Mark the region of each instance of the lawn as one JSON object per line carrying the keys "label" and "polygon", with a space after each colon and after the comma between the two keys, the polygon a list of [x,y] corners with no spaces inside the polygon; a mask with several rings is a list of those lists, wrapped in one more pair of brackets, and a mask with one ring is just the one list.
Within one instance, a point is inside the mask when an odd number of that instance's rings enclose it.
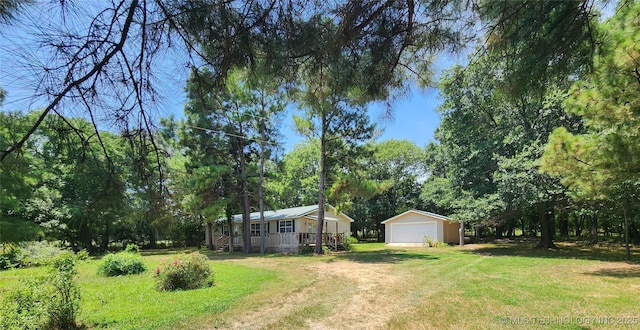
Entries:
{"label": "lawn", "polygon": [[[216,286],[207,289],[179,292],[155,292],[152,271],[161,260],[171,257],[165,252],[144,255],[150,270],[141,275],[110,278],[96,276],[98,259],[80,265],[79,280],[83,298],[80,321],[89,328],[132,329],[214,328],[277,329],[325,328],[330,329],[494,329],[519,327],[528,328],[580,329],[591,328],[638,328],[640,313],[640,265],[626,263],[619,260],[623,252],[620,248],[594,248],[560,243],[560,249],[553,251],[535,250],[525,243],[505,243],[436,248],[388,248],[381,244],[355,244],[355,251],[324,256],[270,255],[264,256],[221,253],[208,253],[216,276]],[[0,272],[0,297],[19,284],[17,279],[38,273],[38,268]]]}

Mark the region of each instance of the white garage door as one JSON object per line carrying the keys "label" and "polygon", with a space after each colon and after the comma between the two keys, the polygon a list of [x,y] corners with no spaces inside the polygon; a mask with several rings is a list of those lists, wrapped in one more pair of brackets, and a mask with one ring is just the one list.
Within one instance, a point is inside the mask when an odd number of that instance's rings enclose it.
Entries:
{"label": "white garage door", "polygon": [[435,222],[428,222],[430,223],[408,224],[392,224],[391,232],[392,238],[391,243],[423,243],[425,237],[430,237],[433,239],[437,239],[437,227]]}

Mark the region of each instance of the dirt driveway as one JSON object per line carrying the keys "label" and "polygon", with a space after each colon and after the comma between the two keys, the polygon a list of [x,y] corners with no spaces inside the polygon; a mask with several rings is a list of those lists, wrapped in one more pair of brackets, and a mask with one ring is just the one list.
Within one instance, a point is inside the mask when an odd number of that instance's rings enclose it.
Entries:
{"label": "dirt driveway", "polygon": [[310,261],[301,266],[297,264],[296,268],[281,262],[275,262],[262,258],[250,258],[239,262],[267,268],[277,268],[279,272],[285,274],[276,288],[272,287],[251,295],[241,303],[244,308],[232,309],[216,317],[215,322],[209,323],[211,329],[289,329],[294,328],[317,329],[382,329],[392,317],[406,305],[402,302],[407,299],[407,283],[411,283],[407,274],[394,269],[393,264],[383,263],[368,263],[349,260],[327,259],[320,257],[318,261]]}

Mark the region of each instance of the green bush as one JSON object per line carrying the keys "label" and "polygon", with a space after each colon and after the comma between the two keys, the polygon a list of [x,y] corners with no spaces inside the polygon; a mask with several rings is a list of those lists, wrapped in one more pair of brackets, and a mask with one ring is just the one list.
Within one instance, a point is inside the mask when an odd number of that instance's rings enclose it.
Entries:
{"label": "green bush", "polygon": [[49,326],[54,329],[71,329],[76,328],[75,318],[79,311],[81,298],[79,289],[73,278],[77,273],[75,266],[77,258],[72,252],[65,252],[53,260],[53,271],[49,278],[49,282],[53,288],[52,294],[48,297],[49,305],[48,311],[49,313]]}
{"label": "green bush", "polygon": [[91,257],[90,256],[89,252],[85,249],[84,249],[82,250],[81,250],[76,253],[76,257],[78,261],[82,261],[87,260]]}
{"label": "green bush", "polygon": [[62,255],[66,250],[61,248],[55,244],[44,241],[39,242],[35,241],[31,242],[27,242],[20,245],[20,256],[22,264],[26,267],[35,266],[42,266],[47,265],[58,256]]}
{"label": "green bush", "polygon": [[146,266],[140,254],[125,252],[114,254],[109,254],[102,258],[102,262],[98,267],[98,274],[110,277],[115,276],[139,274],[147,270]]}
{"label": "green bush", "polygon": [[125,249],[125,252],[138,254],[140,251],[139,246],[135,244],[128,244]]}
{"label": "green bush", "polygon": [[54,244],[44,241],[40,242],[36,241],[31,242],[25,242],[17,244],[9,244],[6,252],[0,254],[0,270],[5,269],[47,265],[58,256],[67,251]]}
{"label": "green bush", "polygon": [[10,269],[20,267],[22,266],[20,250],[18,247],[12,244],[9,244],[8,247],[4,253],[0,254],[0,270]]}
{"label": "green bush", "polygon": [[314,252],[314,247],[309,245],[302,245],[304,246],[300,246],[298,250],[298,254],[313,254]]}
{"label": "green bush", "polygon": [[347,250],[351,250],[352,248],[352,244],[357,244],[358,242],[357,238],[356,238],[352,236],[348,236],[345,241],[345,246]]}
{"label": "green bush", "polygon": [[171,261],[164,261],[156,268],[157,289],[161,291],[187,290],[196,289],[213,285],[213,274],[208,263],[207,258],[203,255],[196,252],[187,255],[181,259],[177,258]]}
{"label": "green bush", "polygon": [[449,245],[445,242],[441,242],[436,239],[432,239],[432,238],[428,236],[423,238],[423,246],[428,247],[445,247]]}
{"label": "green bush", "polygon": [[24,285],[20,288],[11,292],[4,301],[0,313],[0,328],[5,329],[45,329],[50,324],[49,319],[48,308],[46,299],[50,290],[45,277],[39,277],[37,278],[29,278],[20,280]]}
{"label": "green bush", "polygon": [[4,329],[73,329],[78,327],[75,318],[79,311],[81,299],[79,289],[75,281],[76,269],[75,271],[76,256],[69,251],[54,258],[52,264],[52,268],[47,276],[23,280],[24,286],[8,295],[0,311],[0,327]]}

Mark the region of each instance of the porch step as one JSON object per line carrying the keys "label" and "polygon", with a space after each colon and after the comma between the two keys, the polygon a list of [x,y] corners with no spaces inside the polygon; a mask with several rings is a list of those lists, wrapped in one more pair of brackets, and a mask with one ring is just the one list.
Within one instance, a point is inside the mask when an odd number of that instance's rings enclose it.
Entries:
{"label": "porch step", "polygon": [[334,244],[324,244],[332,251],[346,251],[346,246],[342,243],[338,243],[336,247]]}

